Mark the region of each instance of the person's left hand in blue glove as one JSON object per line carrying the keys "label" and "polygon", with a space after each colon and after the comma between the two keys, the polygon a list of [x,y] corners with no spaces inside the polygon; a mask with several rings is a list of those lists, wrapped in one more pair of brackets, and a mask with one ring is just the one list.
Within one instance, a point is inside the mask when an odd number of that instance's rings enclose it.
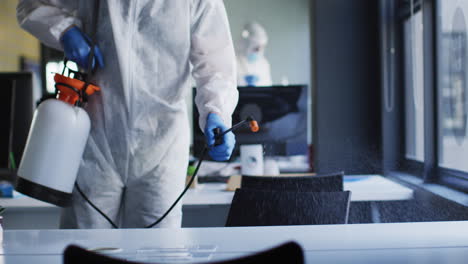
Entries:
{"label": "person's left hand in blue glove", "polygon": [[225,161],[229,159],[232,153],[235,146],[235,137],[232,131],[226,134],[222,138],[221,145],[215,145],[215,136],[214,129],[220,128],[221,133],[228,129],[223,122],[219,115],[214,113],[210,113],[207,118],[207,120],[204,132],[207,144],[210,147],[209,154],[213,160],[218,161]]}
{"label": "person's left hand in blue glove", "polygon": [[[86,35],[76,26],[72,26],[64,32],[61,38],[61,42],[64,49],[65,57],[70,60],[78,64],[81,68],[87,69],[89,65],[88,64],[88,57],[91,51],[91,39]],[[95,62],[97,61],[98,65],[100,68],[104,67],[104,62],[102,54],[98,46],[96,44],[94,47],[94,56],[92,60],[92,68],[95,68]]]}

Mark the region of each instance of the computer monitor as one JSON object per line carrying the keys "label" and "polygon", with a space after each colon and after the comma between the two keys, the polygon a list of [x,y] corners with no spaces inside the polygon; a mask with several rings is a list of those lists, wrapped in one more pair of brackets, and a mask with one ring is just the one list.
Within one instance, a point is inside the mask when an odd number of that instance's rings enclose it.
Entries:
{"label": "computer monitor", "polygon": [[[233,125],[249,116],[251,116],[258,121],[261,130],[257,133],[252,133],[247,125],[235,131],[237,146],[244,144],[262,144],[264,147],[264,152],[265,156],[278,156],[307,155],[308,151],[308,124],[309,119],[307,85],[292,85],[288,86],[248,87],[238,87],[239,93],[239,102],[233,114]],[[198,112],[194,103],[193,114],[193,146],[194,154],[198,156],[205,144],[204,136],[198,125]],[[239,148],[235,149],[233,157],[239,155]],[[196,88],[193,93],[196,97]]]}
{"label": "computer monitor", "polygon": [[0,169],[13,169],[14,166],[10,157],[10,152],[17,168],[18,167],[25,146],[35,107],[35,103],[33,97],[33,81],[31,73],[23,73],[0,73],[0,120],[2,129],[0,129]]}

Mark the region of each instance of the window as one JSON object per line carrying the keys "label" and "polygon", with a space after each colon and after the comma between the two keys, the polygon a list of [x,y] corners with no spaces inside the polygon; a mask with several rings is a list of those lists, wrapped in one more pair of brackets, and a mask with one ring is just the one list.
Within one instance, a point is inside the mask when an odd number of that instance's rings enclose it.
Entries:
{"label": "window", "polygon": [[423,73],[424,69],[423,50],[423,20],[422,11],[419,10],[404,21],[404,65],[405,71],[404,73],[405,85],[405,148],[406,158],[411,160],[424,161],[424,86]]}
{"label": "window", "polygon": [[396,74],[394,87],[397,95],[395,100],[396,110],[392,112],[383,112],[385,125],[394,129],[384,135],[384,142],[390,142],[384,150],[384,161],[389,171],[395,170],[419,176],[426,182],[436,182],[468,193],[468,0],[451,1],[441,0],[434,1],[424,0],[399,0],[394,6],[388,5],[388,9],[395,8],[395,29],[390,32],[396,35]]}
{"label": "window", "polygon": [[438,11],[439,15],[439,23],[438,38],[439,48],[438,52],[439,56],[439,64],[438,72],[439,76],[438,95],[438,103],[439,151],[438,155],[439,159],[439,166],[457,170],[468,171],[468,157],[467,100],[468,93],[467,88],[468,61],[467,50],[467,24],[466,15],[468,11],[468,1],[439,1]]}
{"label": "window", "polygon": [[[64,66],[64,62],[62,61],[48,61],[45,67],[46,79],[46,92],[51,94],[55,93],[55,83],[54,79],[55,73],[62,73]],[[67,65],[71,70],[78,71],[78,67],[76,63],[69,61]],[[65,76],[68,76],[69,72],[65,70]]]}

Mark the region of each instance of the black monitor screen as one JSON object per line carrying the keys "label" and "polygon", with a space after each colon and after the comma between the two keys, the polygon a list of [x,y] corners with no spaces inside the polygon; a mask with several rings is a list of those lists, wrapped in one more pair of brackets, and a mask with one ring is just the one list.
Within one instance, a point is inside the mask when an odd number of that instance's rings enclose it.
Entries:
{"label": "black monitor screen", "polygon": [[34,108],[32,84],[32,73],[0,73],[0,120],[2,129],[0,131],[0,169],[9,168],[13,168],[12,159],[17,167],[19,164],[27,138],[33,114]]}
{"label": "black monitor screen", "polygon": [[[308,148],[307,143],[308,105],[307,85],[293,85],[291,86],[251,87],[239,87],[239,102],[233,114],[233,125],[251,116],[259,123],[260,131],[256,133],[252,133],[247,125],[235,131],[237,146],[244,144],[263,144],[266,156],[276,156],[307,155]],[[204,139],[203,134],[198,125],[198,111],[194,105],[194,123],[193,127],[194,135],[194,153],[196,156],[200,152],[204,145]],[[236,148],[233,156],[238,155],[238,148]]]}

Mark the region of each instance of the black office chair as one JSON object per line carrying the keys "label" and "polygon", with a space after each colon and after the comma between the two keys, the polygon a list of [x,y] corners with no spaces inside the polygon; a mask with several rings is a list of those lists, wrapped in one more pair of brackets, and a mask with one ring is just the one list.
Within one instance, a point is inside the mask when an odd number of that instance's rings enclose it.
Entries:
{"label": "black office chair", "polygon": [[247,176],[249,175],[242,176],[241,188],[264,190],[274,190],[295,191],[318,192],[338,192],[343,191],[343,181],[344,171],[335,173],[312,176],[287,177],[255,176]]}
{"label": "black office chair", "polygon": [[[303,249],[295,242],[288,242],[277,247],[247,256],[225,261],[209,262],[209,264],[249,264],[260,263],[264,264],[271,263],[279,263],[302,264],[304,263]],[[103,255],[83,249],[77,246],[71,245],[66,248],[64,254],[64,264],[141,264],[143,263],[129,261]]]}
{"label": "black office chair", "polygon": [[351,191],[337,192],[295,192],[272,190],[255,190],[242,188],[236,190],[228,216],[226,226],[263,226],[286,225],[312,225],[335,224],[347,224],[348,220]]}

